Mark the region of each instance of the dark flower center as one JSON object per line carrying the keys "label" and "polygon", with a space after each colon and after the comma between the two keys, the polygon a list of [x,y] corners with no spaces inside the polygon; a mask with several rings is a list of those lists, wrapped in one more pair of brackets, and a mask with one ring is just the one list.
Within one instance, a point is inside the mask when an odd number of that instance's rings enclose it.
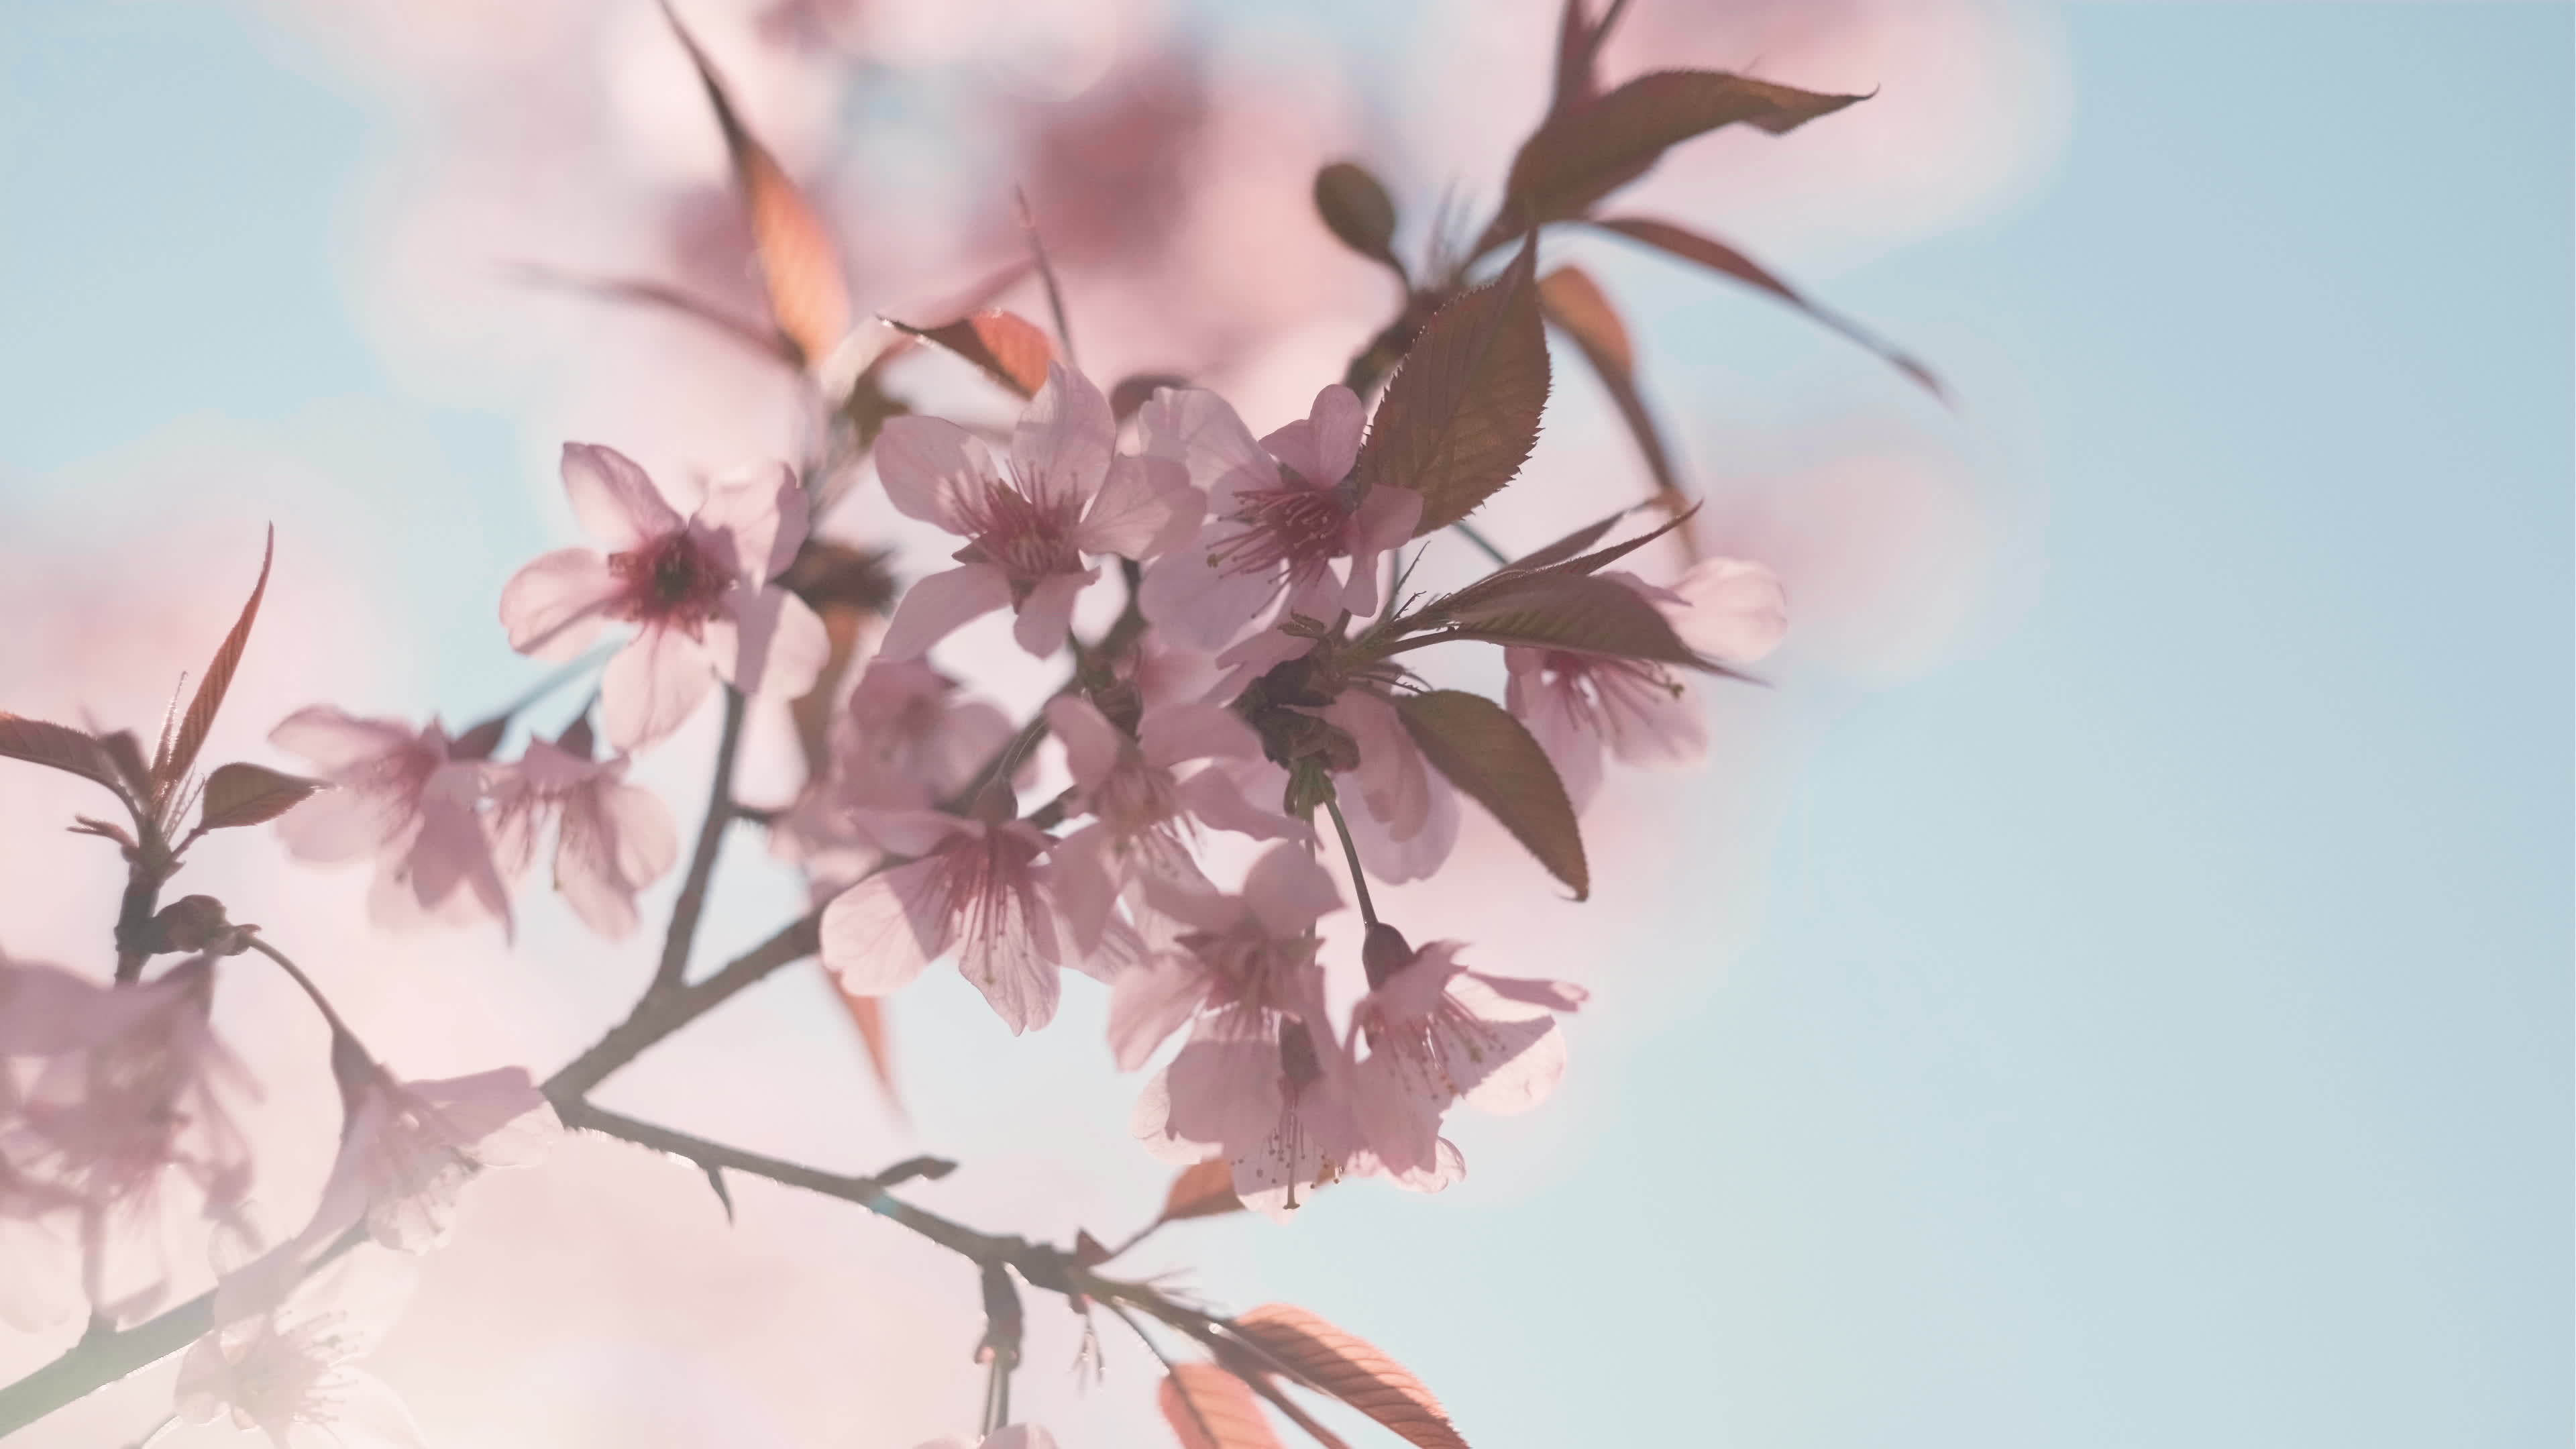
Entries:
{"label": "dark flower center", "polygon": [[617,616],[637,623],[678,625],[695,635],[701,626],[719,613],[719,601],[732,579],[730,570],[707,543],[684,529],[649,541],[636,549],[610,555],[608,564],[621,589],[613,610]]}
{"label": "dark flower center", "polygon": [[1228,517],[1244,527],[1211,547],[1209,562],[1218,572],[1231,575],[1266,573],[1284,566],[1300,579],[1320,572],[1328,560],[1344,553],[1344,529],[1352,508],[1339,489],[1293,486],[1243,491],[1236,496],[1237,510]]}

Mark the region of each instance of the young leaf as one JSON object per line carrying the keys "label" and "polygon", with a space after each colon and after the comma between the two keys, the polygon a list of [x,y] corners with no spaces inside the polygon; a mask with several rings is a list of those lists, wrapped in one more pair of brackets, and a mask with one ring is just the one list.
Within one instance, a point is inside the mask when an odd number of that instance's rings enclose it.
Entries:
{"label": "young leaf", "polygon": [[324,782],[285,774],[256,764],[233,762],[218,767],[208,775],[200,801],[200,831],[256,825],[275,818],[325,786]]}
{"label": "young leaf", "polygon": [[605,300],[634,303],[678,313],[708,326],[764,356],[795,369],[804,365],[797,348],[781,331],[733,316],[722,308],[668,284],[640,278],[585,277],[530,263],[510,268],[510,276],[527,284],[583,294]]}
{"label": "young leaf", "polygon": [[998,309],[986,309],[937,327],[921,328],[898,322],[891,323],[905,333],[935,343],[977,367],[1002,386],[1025,400],[1045,384],[1053,349],[1044,332],[1020,316]]}
{"label": "young leaf", "polygon": [[1445,604],[1440,611],[1456,624],[1453,635],[1502,645],[1538,648],[1707,669],[1713,667],[1682,641],[1658,608],[1634,590],[1614,580],[1574,574],[1538,574],[1465,607]]}
{"label": "young leaf", "polygon": [[1497,279],[1456,298],[1432,316],[1388,385],[1358,460],[1357,471],[1366,486],[1415,487],[1424,499],[1417,537],[1463,519],[1514,477],[1535,444],[1549,388],[1548,360],[1534,277],[1535,236]]}
{"label": "young leaf", "polygon": [[1158,1404],[1183,1449],[1283,1449],[1251,1388],[1235,1375],[1213,1364],[1188,1362],[1173,1365],[1158,1391]]}
{"label": "young leaf", "polygon": [[883,1001],[879,998],[854,994],[840,987],[838,976],[833,976],[835,991],[860,1038],[874,1076],[888,1103],[901,1115],[904,1109],[894,1070],[890,1032]]}
{"label": "young leaf", "polygon": [[1624,323],[1606,296],[1585,272],[1570,265],[1551,271],[1538,285],[1545,319],[1569,337],[1599,376],[1635,440],[1657,487],[1659,499],[1669,506],[1681,506],[1685,500],[1657,426],[1642,397],[1634,376],[1634,355]]}
{"label": "young leaf", "polygon": [[75,729],[0,711],[0,755],[80,775],[122,794],[115,766],[98,739]]}
{"label": "young leaf", "polygon": [[1598,94],[1598,80],[1594,64],[1597,52],[1594,28],[1588,17],[1586,0],[1566,0],[1561,13],[1554,68],[1554,85],[1548,112],[1551,117]]}
{"label": "young leaf", "polygon": [[1413,617],[1425,625],[1545,578],[1588,575],[1680,527],[1697,512],[1695,508],[1635,538],[1587,554],[1575,552],[1593,542],[1625,513],[1587,527],[1436,601]]}
{"label": "young leaf", "polygon": [[1647,218],[1593,219],[1592,224],[1712,270],[1767,293],[1810,316],[1814,320],[1877,355],[1947,404],[1951,399],[1945,387],[1929,369],[1855,323],[1815,303],[1734,247],[1668,222]]}
{"label": "young leaf", "polygon": [[1580,900],[1589,895],[1588,870],[1575,813],[1553,765],[1525,727],[1501,707],[1480,696],[1462,691],[1435,690],[1396,699],[1402,723],[1431,764],[1459,789],[1475,799]]}
{"label": "young leaf", "polygon": [[210,662],[188,706],[167,757],[154,773],[155,790],[166,792],[186,776],[216,718],[246,645],[262,599],[273,559],[274,529],[270,528],[258,579],[238,618]]}
{"label": "young leaf", "polygon": [[1539,224],[1577,217],[1600,198],[1645,174],[1670,146],[1727,125],[1748,124],[1777,135],[1861,100],[1860,96],[1821,94],[1729,73],[1702,71],[1663,71],[1641,76],[1597,97],[1551,116],[1522,144],[1508,175],[1502,208],[1477,246],[1480,252]]}
{"label": "young leaf", "polygon": [[706,53],[664,0],[664,15],[689,56],[719,122],[744,203],[758,261],[777,327],[807,367],[821,363],[850,331],[849,299],[841,267],[829,232],[806,197],[744,123]]}
{"label": "young leaf", "polygon": [[1231,1320],[1234,1332],[1297,1378],[1361,1411],[1420,1449],[1468,1449],[1436,1397],[1421,1380],[1376,1347],[1299,1307],[1275,1302],[1251,1309]]}
{"label": "young leaf", "polygon": [[1336,162],[1319,169],[1313,184],[1313,199],[1319,215],[1332,233],[1354,252],[1380,262],[1404,278],[1406,269],[1392,250],[1392,239],[1397,220],[1396,208],[1382,183],[1367,169],[1353,162]]}
{"label": "young leaf", "polygon": [[1162,1223],[1229,1214],[1244,1210],[1233,1186],[1231,1167],[1222,1157],[1190,1166],[1178,1175],[1168,1191],[1165,1203],[1156,1221]]}
{"label": "young leaf", "polygon": [[1550,544],[1513,560],[1508,567],[1511,571],[1530,571],[1572,559],[1603,537],[1633,510],[1623,509],[1574,531]]}

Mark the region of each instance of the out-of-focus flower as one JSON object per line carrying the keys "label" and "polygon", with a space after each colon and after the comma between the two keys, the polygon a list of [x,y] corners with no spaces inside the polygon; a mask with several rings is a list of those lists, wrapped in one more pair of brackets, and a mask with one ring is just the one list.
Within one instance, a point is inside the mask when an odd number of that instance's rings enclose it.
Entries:
{"label": "out-of-focus flower", "polygon": [[[1506,704],[1549,755],[1576,810],[1584,810],[1599,791],[1606,753],[1632,765],[1681,766],[1699,763],[1708,749],[1705,716],[1688,687],[1669,667],[1644,661],[1532,648],[1508,648]],[[1616,569],[1598,575],[1632,589],[1661,610],[1684,641],[1722,663],[1750,663],[1768,653],[1786,630],[1785,598],[1772,572],[1758,564],[1715,557],[1695,565],[1673,589],[1658,588]]]}
{"label": "out-of-focus flower", "polygon": [[884,851],[866,825],[876,811],[922,809],[957,796],[1007,744],[1013,731],[1007,718],[990,702],[961,698],[955,681],[923,661],[878,659],[863,670],[835,724],[827,774],[811,782],[771,833],[772,853],[801,867],[818,888],[835,891],[849,887],[884,857]]}
{"label": "out-of-focus flower", "polygon": [[[1206,519],[1195,540],[1166,554],[1147,571],[1139,600],[1148,620],[1187,642],[1213,649],[1227,644],[1284,593],[1288,612],[1330,620],[1341,610],[1364,616],[1378,609],[1379,559],[1411,536],[1423,504],[1418,491],[1386,486],[1360,491],[1350,477],[1365,426],[1365,410],[1352,390],[1335,383],[1317,393],[1308,418],[1289,423],[1256,443],[1229,404],[1204,389],[1160,392],[1138,415],[1144,456],[1207,491]],[[1347,558],[1346,572],[1337,576],[1334,562]]]}
{"label": "out-of-focus flower", "polygon": [[1391,703],[1367,689],[1347,689],[1319,712],[1324,720],[1346,732],[1358,747],[1358,767],[1338,775],[1344,816],[1364,867],[1373,875],[1392,883],[1421,879],[1435,872],[1447,859],[1456,842],[1460,816],[1454,787],[1426,760]]}
{"label": "out-of-focus flower", "polygon": [[511,929],[509,902],[478,808],[485,766],[478,760],[456,758],[449,737],[435,719],[417,731],[394,720],[355,718],[331,706],[312,706],[292,714],[271,732],[272,743],[312,761],[318,774],[337,788],[318,792],[279,818],[278,830],[295,858],[324,864],[372,857],[378,865],[369,898],[370,917],[387,928],[403,929],[433,921],[457,925],[488,917]]}
{"label": "out-of-focus flower", "polygon": [[414,1278],[408,1262],[362,1245],[323,1267],[268,1311],[219,1325],[196,1341],[182,1357],[176,1389],[176,1413],[188,1422],[211,1423],[228,1416],[239,1429],[261,1429],[279,1449],[307,1449],[320,1444],[342,1449],[422,1449],[426,1442],[400,1397],[356,1362],[373,1352],[407,1300]]}
{"label": "out-of-focus flower", "polygon": [[1306,834],[1303,825],[1249,804],[1229,774],[1211,768],[1183,774],[1180,767],[1199,761],[1259,759],[1260,740],[1238,716],[1216,705],[1181,703],[1145,708],[1132,740],[1082,697],[1064,694],[1049,702],[1046,716],[1065,749],[1078,800],[1094,821],[1060,840],[1053,851],[1058,894],[1077,942],[1096,947],[1121,894],[1133,887],[1167,893],[1213,891],[1191,856],[1192,839],[1199,824],[1268,840]]}
{"label": "out-of-focus flower", "polygon": [[1051,363],[1048,381],[1027,404],[1003,460],[962,427],[939,418],[901,417],[890,420],[876,443],[876,465],[890,501],[900,511],[967,540],[955,568],[920,579],[905,593],[888,625],[881,652],[889,659],[917,658],[963,623],[1007,605],[1015,614],[1014,636],[1024,650],[1044,658],[1063,646],[1076,596],[1099,575],[1086,556],[1150,557],[1193,523],[1194,494],[1115,454],[1116,424],[1105,396],[1083,376]]}
{"label": "out-of-focus flower", "polygon": [[961,974],[977,987],[1015,1034],[1048,1024],[1058,1007],[1060,965],[1095,971],[1094,957],[1067,939],[1048,864],[1040,859],[1052,842],[1027,821],[966,819],[930,811],[872,812],[867,827],[889,852],[919,857],[858,882],[828,903],[820,923],[821,957],[846,992],[876,997],[902,988],[935,960],[957,949]]}
{"label": "out-of-focus flower", "polygon": [[1488,1112],[1509,1113],[1532,1108],[1552,1092],[1564,1071],[1567,1053],[1554,1014],[1579,1007],[1587,993],[1561,982],[1496,977],[1470,971],[1459,962],[1460,943],[1440,940],[1414,950],[1395,929],[1382,923],[1371,928],[1363,954],[1373,988],[1352,1008],[1351,1037],[1370,1049],[1353,1070],[1352,1103],[1369,1149],[1390,1175],[1409,1186],[1446,1183],[1456,1152],[1438,1135],[1444,1113],[1459,1101]]}
{"label": "out-of-focus flower", "polygon": [[561,745],[532,738],[517,763],[492,767],[488,773],[495,853],[502,869],[515,877],[532,861],[548,817],[558,824],[553,876],[556,889],[585,924],[608,940],[624,940],[638,925],[636,894],[671,869],[678,851],[676,829],[668,807],[652,792],[624,782],[629,760],[594,761],[587,756],[587,728],[579,722]]}
{"label": "out-of-focus flower", "polygon": [[807,502],[791,470],[776,464],[740,470],[713,480],[695,514],[683,519],[637,464],[605,446],[566,443],[561,473],[577,517],[610,552],[571,547],[543,555],[516,574],[504,588],[499,613],[514,649],[547,659],[577,655],[608,621],[632,622],[638,631],[603,671],[600,706],[605,735],[613,746],[631,752],[678,729],[718,677],[744,693],[792,698],[809,690],[830,647],[821,621],[803,601],[768,583],[790,564],[807,531]]}
{"label": "out-of-focus flower", "polygon": [[1041,1426],[1016,1424],[1002,1427],[976,1441],[957,1436],[948,1436],[922,1444],[916,1449],[1056,1449],[1056,1439]]}

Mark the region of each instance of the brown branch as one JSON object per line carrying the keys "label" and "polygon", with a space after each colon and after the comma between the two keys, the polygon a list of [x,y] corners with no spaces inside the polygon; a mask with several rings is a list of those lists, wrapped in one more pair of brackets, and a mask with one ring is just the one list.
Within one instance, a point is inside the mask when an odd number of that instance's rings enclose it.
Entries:
{"label": "brown branch", "polygon": [[714,766],[707,809],[681,892],[675,902],[660,960],[648,996],[680,984],[684,977],[725,834],[733,819],[732,785],[747,705],[743,692],[730,686],[725,689],[723,725]]}

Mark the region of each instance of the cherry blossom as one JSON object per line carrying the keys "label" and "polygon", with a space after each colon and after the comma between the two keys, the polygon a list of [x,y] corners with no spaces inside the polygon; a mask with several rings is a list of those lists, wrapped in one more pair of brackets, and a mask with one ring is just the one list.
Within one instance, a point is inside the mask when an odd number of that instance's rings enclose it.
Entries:
{"label": "cherry blossom", "polygon": [[[1632,765],[1683,766],[1702,761],[1708,750],[1706,720],[1700,705],[1674,671],[1660,663],[1518,647],[1505,649],[1507,708],[1525,724],[1553,762],[1576,810],[1586,809],[1602,782],[1605,753]],[[1785,600],[1775,577],[1762,565],[1715,557],[1698,564],[1672,589],[1658,588],[1616,569],[1598,575],[1635,591],[1662,610],[1684,641],[1724,664],[1758,661],[1776,645],[1786,628]]]}
{"label": "cherry blossom", "polygon": [[949,1436],[923,1443],[916,1449],[1056,1449],[1056,1440],[1045,1428],[1033,1425],[1014,1424],[1001,1427],[977,1441],[957,1436]]}
{"label": "cherry blossom", "polygon": [[1361,861],[1370,874],[1394,884],[1423,878],[1439,869],[1456,843],[1460,814],[1454,787],[1426,760],[1391,702],[1366,688],[1346,689],[1319,713],[1323,719],[1346,732],[1358,748],[1357,768],[1337,774],[1337,794]]}
{"label": "cherry blossom", "polygon": [[401,1258],[362,1245],[323,1266],[274,1306],[246,1318],[224,1321],[191,1345],[181,1360],[176,1388],[176,1413],[190,1423],[213,1423],[228,1417],[237,1428],[262,1430],[278,1449],[309,1449],[318,1444],[344,1449],[424,1449],[426,1439],[393,1389],[356,1365],[379,1344],[409,1297],[414,1273]]}
{"label": "cherry blossom", "polygon": [[499,613],[514,649],[546,659],[578,655],[608,622],[631,622],[637,630],[602,673],[600,705],[604,733],[615,748],[631,751],[664,738],[683,724],[717,678],[747,694],[792,698],[809,690],[830,648],[824,627],[808,605],[770,582],[792,562],[807,533],[807,500],[791,469],[775,464],[737,470],[712,480],[697,511],[683,519],[638,465],[605,445],[567,443],[562,458],[562,478],[580,522],[609,552],[570,547],[545,554],[520,570],[503,589]]}
{"label": "cherry blossom", "polygon": [[1363,954],[1373,988],[1352,1008],[1351,1037],[1370,1048],[1353,1073],[1353,1106],[1371,1151],[1390,1175],[1412,1187],[1446,1180],[1454,1151],[1438,1136],[1445,1111],[1460,1101],[1487,1112],[1510,1113],[1532,1108],[1551,1093],[1565,1070],[1566,1051],[1554,1014],[1579,1007],[1587,993],[1561,982],[1497,977],[1470,971],[1456,959],[1464,948],[1455,941],[1434,941],[1415,951],[1392,926],[1372,926]]}
{"label": "cherry blossom", "polygon": [[1097,945],[1121,891],[1150,879],[1163,891],[1213,892],[1192,858],[1192,846],[1199,823],[1264,839],[1305,836],[1303,825],[1248,803],[1230,775],[1214,768],[1181,773],[1181,767],[1199,761],[1259,759],[1260,740],[1238,716],[1213,704],[1160,704],[1143,710],[1132,740],[1080,696],[1064,695],[1051,700],[1045,713],[1063,744],[1080,805],[1094,821],[1060,840],[1052,853],[1059,896],[1078,942]]}
{"label": "cherry blossom", "polygon": [[1178,472],[1207,492],[1206,519],[1194,541],[1165,555],[1147,569],[1139,601],[1147,619],[1186,642],[1212,650],[1228,643],[1284,594],[1287,612],[1329,620],[1341,611],[1368,616],[1379,607],[1379,559],[1413,535],[1423,498],[1412,489],[1383,486],[1362,491],[1351,476],[1365,426],[1365,409],[1351,389],[1333,383],[1317,393],[1308,418],[1290,422],[1256,443],[1228,403],[1204,390],[1164,390],[1139,412],[1139,429],[1146,460]]}
{"label": "cherry blossom", "polygon": [[979,989],[1014,1034],[1048,1024],[1058,1007],[1060,966],[1097,971],[1096,954],[1080,951],[1069,937],[1044,855],[1052,841],[1026,821],[967,819],[925,810],[873,812],[868,827],[890,852],[919,857],[859,881],[827,904],[820,923],[821,958],[845,991],[858,996],[880,996],[904,987],[932,962],[956,950],[961,974]]}
{"label": "cherry blossom", "polygon": [[670,870],[678,851],[677,831],[668,807],[652,792],[624,782],[629,759],[590,760],[586,725],[577,723],[560,744],[532,738],[517,763],[492,767],[488,774],[496,857],[504,871],[515,876],[532,861],[545,824],[551,816],[557,827],[553,871],[555,888],[584,923],[607,940],[627,939],[639,925],[636,894]]}
{"label": "cherry blossom", "polygon": [[486,766],[478,759],[462,758],[436,719],[416,731],[396,720],[355,718],[331,706],[312,706],[292,714],[271,732],[272,743],[312,761],[317,775],[337,787],[317,793],[282,816],[277,827],[292,856],[313,863],[335,863],[372,857],[377,869],[369,897],[370,916],[377,924],[399,930],[433,922],[454,925],[490,918],[511,929],[509,901],[479,809]]}
{"label": "cherry blossom", "polygon": [[886,853],[866,825],[879,810],[920,810],[957,796],[1010,741],[1013,726],[992,703],[961,697],[955,681],[923,661],[874,659],[861,672],[833,726],[827,774],[811,782],[772,831],[772,853],[801,866],[815,886],[835,892],[855,883]]}
{"label": "cherry blossom", "polygon": [[1100,572],[1084,558],[1116,554],[1139,560],[1151,557],[1196,522],[1194,492],[1115,454],[1116,425],[1106,398],[1082,375],[1051,363],[1048,380],[1023,411],[1004,459],[996,459],[982,441],[955,423],[921,416],[890,419],[876,443],[876,466],[889,499],[898,510],[968,541],[955,555],[959,566],[918,580],[902,597],[880,647],[888,659],[917,658],[962,624],[1007,605],[1015,615],[1014,636],[1024,650],[1044,658],[1064,646],[1075,598]]}

